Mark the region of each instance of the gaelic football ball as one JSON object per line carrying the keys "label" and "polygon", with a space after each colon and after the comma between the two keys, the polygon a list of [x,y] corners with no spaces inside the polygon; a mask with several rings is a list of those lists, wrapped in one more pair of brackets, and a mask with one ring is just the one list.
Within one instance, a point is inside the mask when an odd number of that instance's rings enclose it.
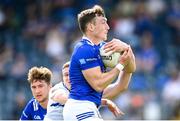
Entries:
{"label": "gaelic football ball", "polygon": [[106,68],[107,67],[114,68],[118,63],[119,61],[120,53],[116,52],[112,53],[114,52],[110,51],[106,53],[104,49],[103,50],[104,46],[104,44],[100,49],[100,54],[103,62]]}

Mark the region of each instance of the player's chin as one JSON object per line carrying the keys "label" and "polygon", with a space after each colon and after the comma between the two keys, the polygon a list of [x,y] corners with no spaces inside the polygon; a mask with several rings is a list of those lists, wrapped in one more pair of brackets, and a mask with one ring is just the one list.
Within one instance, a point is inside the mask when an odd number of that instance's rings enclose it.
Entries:
{"label": "player's chin", "polygon": [[46,100],[43,98],[39,99],[36,100],[40,103],[42,103]]}
{"label": "player's chin", "polygon": [[101,40],[105,40],[103,41],[107,40],[107,35],[101,38],[104,38]]}
{"label": "player's chin", "polygon": [[39,102],[43,99],[36,97],[36,100]]}
{"label": "player's chin", "polygon": [[41,96],[36,96],[36,100],[39,102],[41,102],[43,99],[43,97]]}

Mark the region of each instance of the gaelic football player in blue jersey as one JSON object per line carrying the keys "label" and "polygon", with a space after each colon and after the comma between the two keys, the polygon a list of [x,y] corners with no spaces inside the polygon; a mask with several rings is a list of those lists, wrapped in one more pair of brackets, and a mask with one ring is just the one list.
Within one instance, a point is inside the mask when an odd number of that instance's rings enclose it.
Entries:
{"label": "gaelic football player in blue jersey", "polygon": [[[118,89],[114,90],[112,86],[108,87],[118,76],[121,72],[121,78],[125,80],[129,80],[132,74],[135,70],[135,61],[133,53],[130,46],[120,41],[121,40],[114,39],[109,43],[108,43],[106,47],[106,51],[110,51],[119,52],[124,51],[124,53],[120,56],[119,61],[115,68],[107,72],[105,67],[100,56],[99,49],[101,46],[102,42],[106,40],[108,31],[110,29],[107,23],[107,20],[105,16],[104,11],[100,6],[96,5],[93,8],[82,11],[78,16],[78,20],[79,26],[83,34],[82,40],[77,43],[72,54],[70,62],[70,69],[69,69],[71,88],[69,98],[67,101],[63,110],[63,114],[64,120],[72,120],[76,121],[91,120],[89,121],[98,120],[102,120],[102,119],[99,113],[98,108],[101,103],[102,96],[103,92],[109,92],[110,90],[114,91],[112,95],[107,93],[106,97],[113,98],[119,91]],[[115,83],[116,87],[119,87],[118,84]]]}
{"label": "gaelic football player in blue jersey", "polygon": [[30,69],[28,75],[28,82],[30,83],[30,87],[32,92],[33,97],[28,103],[24,109],[20,118],[20,120],[43,120],[45,115],[46,115],[46,111],[48,100],[48,94],[51,87],[51,82],[52,72],[48,69],[44,67],[34,67]]}

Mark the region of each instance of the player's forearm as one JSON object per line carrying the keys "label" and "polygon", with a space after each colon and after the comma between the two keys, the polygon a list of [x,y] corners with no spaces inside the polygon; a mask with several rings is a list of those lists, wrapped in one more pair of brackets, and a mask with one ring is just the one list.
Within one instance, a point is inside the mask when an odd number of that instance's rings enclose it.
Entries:
{"label": "player's forearm", "polygon": [[89,84],[90,84],[92,88],[98,92],[102,92],[105,88],[115,80],[119,74],[120,70],[115,67],[115,68],[108,72],[104,73],[102,73],[100,67],[96,67],[82,71],[85,78]]}
{"label": "player's forearm", "polygon": [[132,73],[127,73],[129,72],[122,71],[122,72],[118,79],[117,88],[122,92],[128,89],[129,84],[132,76]]}
{"label": "player's forearm", "polygon": [[128,86],[131,79],[132,73],[128,73],[123,71],[119,76],[117,81],[114,83],[110,85],[106,88],[105,89],[103,93],[103,97],[105,98],[112,99],[116,98],[117,96],[123,92],[128,89]]}
{"label": "player's forearm", "polygon": [[98,88],[99,88],[99,91],[102,91],[110,84],[116,79],[119,74],[119,70],[116,68],[115,68],[110,71],[106,73],[102,73],[99,79],[95,82],[98,82],[96,83]]}

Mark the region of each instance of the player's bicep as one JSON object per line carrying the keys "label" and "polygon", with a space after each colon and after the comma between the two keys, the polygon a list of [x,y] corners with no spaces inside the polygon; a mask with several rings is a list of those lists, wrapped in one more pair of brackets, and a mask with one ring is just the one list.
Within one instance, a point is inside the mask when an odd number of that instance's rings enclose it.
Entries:
{"label": "player's bicep", "polygon": [[95,66],[97,67],[90,68],[82,71],[83,74],[85,78],[91,86],[93,89],[98,90],[97,87],[98,89],[98,80],[102,77],[100,77],[102,73],[100,67],[101,66]]}

